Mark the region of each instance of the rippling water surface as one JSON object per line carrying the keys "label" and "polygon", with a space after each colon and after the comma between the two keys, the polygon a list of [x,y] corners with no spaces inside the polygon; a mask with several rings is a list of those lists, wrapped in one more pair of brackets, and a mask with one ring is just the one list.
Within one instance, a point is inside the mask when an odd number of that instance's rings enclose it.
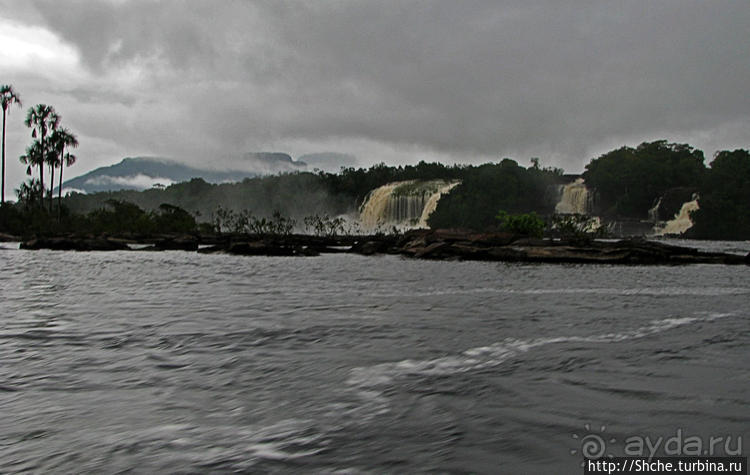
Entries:
{"label": "rippling water surface", "polygon": [[[607,452],[621,456],[628,436],[669,437],[678,431],[702,437],[730,435],[750,440],[750,269],[742,266],[624,267],[415,261],[396,257],[333,255],[310,258],[273,258],[145,252],[83,253],[0,249],[2,310],[0,314],[0,472],[27,471],[50,472],[321,472],[366,473],[432,471],[498,473],[580,473],[581,441],[589,432],[604,436]],[[747,252],[745,244],[716,244],[712,247]]]}

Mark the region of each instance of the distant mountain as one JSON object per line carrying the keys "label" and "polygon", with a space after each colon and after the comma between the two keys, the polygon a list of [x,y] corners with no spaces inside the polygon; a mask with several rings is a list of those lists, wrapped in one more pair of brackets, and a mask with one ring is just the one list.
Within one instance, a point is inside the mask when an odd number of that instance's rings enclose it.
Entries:
{"label": "distant mountain", "polygon": [[246,153],[242,158],[243,165],[257,174],[270,174],[288,171],[302,170],[306,169],[306,163],[300,160],[294,161],[288,154],[275,152],[255,152],[251,153]]}
{"label": "distant mountain", "polygon": [[309,170],[317,169],[333,173],[339,172],[341,167],[346,167],[346,168],[358,166],[358,161],[354,155],[330,152],[326,152],[324,153],[320,153],[308,154],[298,157],[298,161],[306,163]]}
{"label": "distant mountain", "polygon": [[99,168],[78,177],[65,181],[62,189],[90,193],[105,191],[126,190],[145,190],[159,185],[168,186],[174,183],[187,181],[193,178],[200,178],[212,183],[236,182],[251,177],[267,174],[305,169],[305,164],[293,161],[288,154],[261,152],[259,153],[249,153],[243,156],[243,171],[238,170],[218,171],[195,168],[166,159],[153,157],[144,157],[126,158],[114,165]]}

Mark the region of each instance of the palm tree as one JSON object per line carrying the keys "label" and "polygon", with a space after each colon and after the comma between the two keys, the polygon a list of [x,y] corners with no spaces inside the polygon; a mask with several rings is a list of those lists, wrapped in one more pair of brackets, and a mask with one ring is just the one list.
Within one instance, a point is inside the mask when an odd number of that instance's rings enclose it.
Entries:
{"label": "palm tree", "polygon": [[61,169],[60,171],[58,193],[58,207],[61,207],[62,188],[63,178],[63,170],[65,166],[72,166],[76,161],[76,156],[69,153],[65,153],[65,147],[77,147],[79,143],[75,135],[65,128],[59,128],[53,132],[52,141],[55,145],[59,158],[57,162]]}
{"label": "palm tree", "polygon": [[69,152],[65,154],[63,160],[61,160],[61,165],[59,186],[58,193],[58,218],[60,218],[62,210],[61,200],[62,194],[62,183],[63,169],[65,166],[69,167],[76,163],[77,157]]}
{"label": "palm tree", "polygon": [[2,85],[0,88],[0,97],[3,113],[2,138],[2,189],[0,193],[0,204],[4,204],[5,184],[5,142],[6,120],[6,114],[9,110],[10,106],[15,103],[21,108],[22,104],[19,96],[13,89],[11,85]]}
{"label": "palm tree", "polygon": [[27,165],[26,174],[30,176],[32,175],[32,168],[36,166],[41,166],[44,154],[42,152],[41,144],[39,141],[35,140],[32,144],[26,148],[26,153],[18,158],[22,163]]}
{"label": "palm tree", "polygon": [[16,191],[19,202],[23,204],[26,209],[34,208],[35,204],[35,200],[38,196],[39,185],[39,181],[33,178],[25,182],[21,183],[20,187]]}
{"label": "palm tree", "polygon": [[26,127],[32,128],[32,138],[38,138],[40,143],[41,159],[38,165],[39,166],[41,190],[41,198],[40,202],[43,206],[44,183],[43,170],[44,165],[47,161],[47,148],[44,140],[48,138],[48,134],[55,130],[59,124],[60,118],[56,113],[53,107],[43,104],[38,104],[28,110],[25,122]]}
{"label": "palm tree", "polygon": [[49,167],[50,173],[50,182],[48,195],[49,203],[49,211],[52,212],[53,202],[54,174],[56,168],[60,166],[62,158],[60,156],[59,150],[54,138],[55,129],[47,142],[51,145],[48,147],[49,151],[46,155],[46,163]]}

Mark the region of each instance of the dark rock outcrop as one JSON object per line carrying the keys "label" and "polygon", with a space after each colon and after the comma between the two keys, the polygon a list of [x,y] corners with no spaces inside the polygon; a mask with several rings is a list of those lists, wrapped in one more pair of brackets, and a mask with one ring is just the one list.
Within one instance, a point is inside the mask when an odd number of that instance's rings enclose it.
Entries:
{"label": "dark rock outcrop", "polygon": [[236,242],[229,244],[224,251],[230,254],[250,256],[315,256],[319,253],[311,248],[304,246],[299,246],[289,245],[286,243],[270,241],[252,241],[248,242]]}
{"label": "dark rock outcrop", "polygon": [[226,248],[226,252],[237,255],[260,256],[293,256],[295,253],[293,247],[285,246],[279,246],[266,243],[262,241],[256,241],[252,242],[240,242],[232,243]]}
{"label": "dark rock outcrop", "polygon": [[203,254],[210,254],[221,253],[226,251],[226,247],[225,245],[217,244],[219,245],[214,245],[208,246],[201,248],[198,249],[197,252]]}
{"label": "dark rock outcrop", "polygon": [[9,234],[1,233],[0,234],[0,242],[12,242],[17,241],[20,239],[17,237]]}
{"label": "dark rock outcrop", "polygon": [[21,243],[20,249],[37,250],[41,249],[60,250],[91,251],[102,251],[129,250],[128,245],[124,242],[104,237],[71,238],[65,237],[58,237],[54,238],[38,238],[29,240]]}
{"label": "dark rock outcrop", "polygon": [[154,250],[173,250],[196,251],[198,250],[199,240],[193,236],[186,235],[184,236],[179,236],[166,238],[158,240],[154,243]]}
{"label": "dark rock outcrop", "polygon": [[352,248],[352,252],[368,255],[387,252],[421,259],[448,259],[546,263],[662,265],[705,263],[728,264],[750,264],[750,257],[730,254],[702,252],[695,249],[639,239],[632,239],[617,241],[595,241],[576,243],[546,239],[521,238],[505,233],[474,233],[452,230],[421,230],[405,234],[393,247],[386,241],[368,241]]}
{"label": "dark rock outcrop", "polygon": [[[208,241],[196,236],[163,236],[149,241],[155,244],[143,250],[181,250],[251,256],[314,256],[330,252],[346,252],[364,255],[393,254],[420,259],[449,260],[477,260],[511,262],[648,265],[676,265],[701,263],[750,265],[750,255],[703,252],[696,249],[637,238],[617,241],[593,241],[572,242],[548,239],[526,238],[507,233],[476,233],[463,230],[414,230],[401,235],[386,235],[327,237],[296,235],[280,236],[238,235],[214,236]],[[42,249],[87,251],[100,250],[128,250],[127,241],[104,237],[76,237],[37,238],[21,243],[21,249]],[[198,249],[200,242],[211,243],[211,246]]]}
{"label": "dark rock outcrop", "polygon": [[351,252],[358,254],[365,255],[383,254],[387,252],[390,246],[390,242],[383,240],[377,240],[369,239],[367,240],[363,240],[354,244],[351,248]]}

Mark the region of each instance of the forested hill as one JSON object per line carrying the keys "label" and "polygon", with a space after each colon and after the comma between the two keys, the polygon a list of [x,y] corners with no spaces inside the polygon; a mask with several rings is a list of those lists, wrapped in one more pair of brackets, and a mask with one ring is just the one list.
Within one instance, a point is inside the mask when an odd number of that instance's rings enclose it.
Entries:
{"label": "forested hill", "polygon": [[245,154],[241,161],[242,169],[220,171],[188,166],[168,159],[153,157],[142,157],[126,158],[114,165],[98,168],[81,176],[67,180],[63,185],[63,189],[88,193],[121,190],[143,190],[155,187],[168,186],[198,177],[211,183],[237,182],[249,177],[306,169],[306,163],[301,161],[293,161],[289,155],[282,153],[261,152]]}
{"label": "forested hill", "polygon": [[696,195],[700,208],[690,216],[695,225],[688,232],[689,237],[720,239],[750,239],[750,151],[743,149],[717,152],[707,167],[703,152],[685,144],[674,144],[662,140],[631,147],[623,147],[604,154],[588,163],[583,176],[587,185],[596,195],[594,214],[613,219],[621,218],[648,219],[648,211],[659,203],[663,219],[671,219],[682,204]]}

